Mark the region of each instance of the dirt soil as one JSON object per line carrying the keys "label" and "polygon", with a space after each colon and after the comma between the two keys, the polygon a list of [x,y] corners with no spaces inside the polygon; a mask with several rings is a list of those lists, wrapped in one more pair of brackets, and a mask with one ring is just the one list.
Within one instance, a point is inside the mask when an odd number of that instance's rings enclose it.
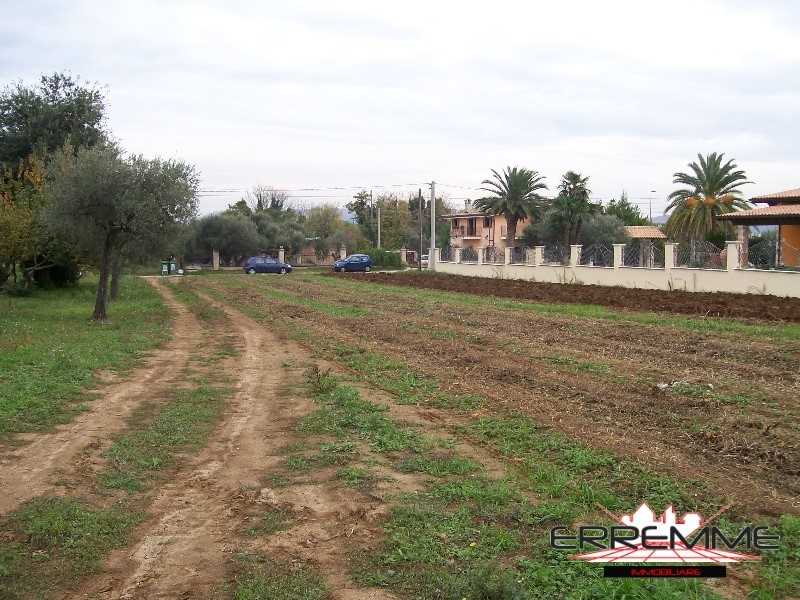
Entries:
{"label": "dirt soil", "polygon": [[393,273],[347,274],[330,274],[331,277],[349,277],[368,280],[372,282],[500,297],[529,300],[534,302],[590,304],[634,310],[663,312],[701,316],[724,317],[765,321],[800,322],[800,299],[750,294],[712,293],[634,289],[588,285],[543,283],[526,281],[479,278],[446,274],[423,274],[397,272]]}

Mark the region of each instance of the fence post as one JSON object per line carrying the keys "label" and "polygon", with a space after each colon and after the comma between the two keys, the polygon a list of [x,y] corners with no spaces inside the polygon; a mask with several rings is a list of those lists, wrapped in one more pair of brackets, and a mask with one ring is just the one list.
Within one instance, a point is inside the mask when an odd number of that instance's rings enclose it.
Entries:
{"label": "fence post", "polygon": [[279,246],[278,257],[278,261],[281,262],[285,262],[285,250],[283,246]]}
{"label": "fence post", "polygon": [[401,265],[407,265],[406,247],[402,247],[399,252],[400,254],[400,259]]}
{"label": "fence post", "polygon": [[344,259],[347,257],[345,245],[342,245],[339,250],[340,255],[340,259]]}
{"label": "fence post", "polygon": [[624,260],[624,249],[627,244],[618,244],[614,243],[613,246],[613,268],[618,269],[623,266]]}
{"label": "fence post", "polygon": [[453,261],[457,264],[461,263],[461,253],[462,249],[459,247],[455,248],[453,248]]}
{"label": "fence post", "polygon": [[571,245],[570,248],[569,266],[574,267],[578,265],[580,260],[580,254],[582,245]]}
{"label": "fence post", "polygon": [[533,249],[533,266],[538,266],[544,264],[544,254],[545,246],[535,246]]}
{"label": "fence post", "polygon": [[510,265],[512,261],[512,256],[513,248],[507,246],[504,250],[504,264],[506,265]]}
{"label": "fence post", "polygon": [[735,241],[726,241],[726,271],[732,271],[738,269],[740,266],[740,251],[741,243],[737,240]]}
{"label": "fence post", "polygon": [[477,264],[481,266],[484,262],[484,248],[477,248]]}
{"label": "fence post", "polygon": [[441,248],[434,248],[433,254],[429,256],[429,266],[430,270],[435,271],[440,260],[440,256]]}
{"label": "fence post", "polygon": [[220,255],[219,250],[213,248],[212,253],[212,270],[216,271],[220,270]]}
{"label": "fence post", "polygon": [[665,271],[670,271],[674,267],[675,261],[675,250],[678,244],[674,243],[666,242],[664,245],[664,265]]}

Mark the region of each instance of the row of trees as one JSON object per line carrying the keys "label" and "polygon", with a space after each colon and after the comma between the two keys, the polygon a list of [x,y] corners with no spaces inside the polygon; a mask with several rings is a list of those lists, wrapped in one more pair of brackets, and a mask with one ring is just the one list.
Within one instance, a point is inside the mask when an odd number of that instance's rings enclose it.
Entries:
{"label": "row of trees", "polygon": [[[538,171],[516,167],[508,167],[501,172],[492,169],[492,178],[482,181],[482,189],[490,194],[475,201],[476,208],[487,214],[504,216],[507,224],[507,240],[515,239],[518,224],[527,218],[532,221],[523,232],[523,243],[530,246],[541,244],[557,244],[567,247],[576,243],[625,242],[625,225],[644,225],[650,223],[625,194],[604,206],[591,201],[591,191],[588,186],[589,177],[573,171],[567,171],[561,178],[554,199],[546,198],[542,193],[549,188]],[[670,193],[667,211],[671,214],[664,228],[668,237],[679,240],[697,240],[732,235],[732,225],[719,219],[720,215],[750,206],[741,196],[740,186],[750,182],[732,159],[724,162],[724,154],[712,153],[706,156],[698,155],[698,161],[690,163],[690,173],[676,172],[672,182],[685,186]]]}
{"label": "row of trees", "polygon": [[99,270],[93,320],[106,321],[109,298],[117,295],[120,274],[124,261],[141,261],[170,251],[178,235],[197,213],[198,176],[193,166],[177,160],[150,159],[124,152],[104,126],[105,100],[102,90],[61,73],[42,77],[38,85],[28,86],[21,83],[6,88],[0,95],[0,286],[11,280],[14,288],[28,289],[36,282],[63,285],[75,282],[85,264]]}

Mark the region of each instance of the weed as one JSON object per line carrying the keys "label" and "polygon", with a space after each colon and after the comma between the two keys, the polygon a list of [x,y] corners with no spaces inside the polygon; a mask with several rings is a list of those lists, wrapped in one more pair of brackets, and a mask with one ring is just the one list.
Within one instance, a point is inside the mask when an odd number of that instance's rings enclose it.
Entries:
{"label": "weed", "polygon": [[325,600],[328,596],[328,590],[321,576],[306,566],[299,567],[274,561],[270,558],[254,555],[244,555],[239,557],[238,573],[235,578],[235,588],[232,596],[234,600]]}

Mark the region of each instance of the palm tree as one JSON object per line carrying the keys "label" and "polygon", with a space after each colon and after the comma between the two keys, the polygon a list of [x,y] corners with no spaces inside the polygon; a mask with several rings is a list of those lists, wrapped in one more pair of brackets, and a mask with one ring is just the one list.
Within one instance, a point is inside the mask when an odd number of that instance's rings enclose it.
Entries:
{"label": "palm tree", "polygon": [[559,193],[552,204],[551,217],[563,229],[562,239],[565,246],[576,244],[585,218],[595,214],[599,209],[599,205],[590,201],[591,190],[587,187],[589,176],[584,177],[580,174],[569,170],[564,174],[558,187]]}
{"label": "palm tree", "polygon": [[729,224],[723,225],[718,219],[719,215],[751,207],[741,196],[740,186],[749,183],[743,170],[739,170],[732,158],[723,164],[724,153],[711,153],[705,157],[698,153],[698,162],[688,163],[692,173],[676,172],[672,182],[688,186],[674,191],[669,195],[669,203],[665,211],[672,211],[665,227],[666,234],[675,239],[694,240],[703,239],[709,234],[722,228],[731,228]]}
{"label": "palm tree", "polygon": [[505,216],[507,226],[506,236],[507,246],[514,246],[518,222],[528,217],[537,218],[541,216],[543,198],[536,192],[547,189],[544,179],[537,171],[515,167],[506,167],[502,174],[492,169],[493,179],[484,180],[482,190],[490,192],[493,196],[480,198],[475,201],[475,207],[480,211],[488,214]]}

